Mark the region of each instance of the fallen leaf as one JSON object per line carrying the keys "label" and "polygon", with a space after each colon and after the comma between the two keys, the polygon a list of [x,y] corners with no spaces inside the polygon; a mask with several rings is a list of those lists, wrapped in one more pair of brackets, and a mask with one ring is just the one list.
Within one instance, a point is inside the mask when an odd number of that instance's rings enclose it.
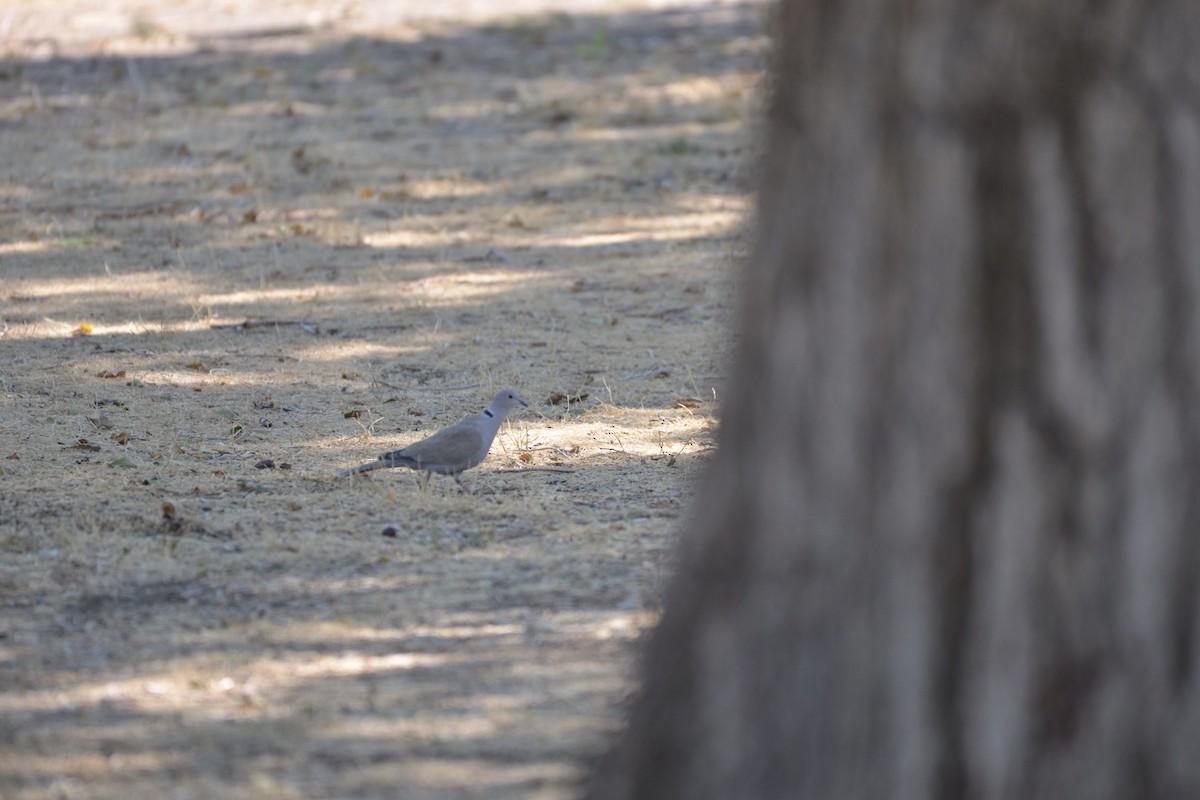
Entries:
{"label": "fallen leaf", "polygon": [[113,426],[112,422],[106,415],[101,415],[97,417],[85,417],[95,428],[102,430],[110,430]]}
{"label": "fallen leaf", "polygon": [[110,437],[112,440],[121,445],[125,445],[133,438],[129,432],[119,432]]}
{"label": "fallen leaf", "polygon": [[125,468],[132,467],[133,463],[127,458],[118,458],[108,463],[108,467],[118,467]]}

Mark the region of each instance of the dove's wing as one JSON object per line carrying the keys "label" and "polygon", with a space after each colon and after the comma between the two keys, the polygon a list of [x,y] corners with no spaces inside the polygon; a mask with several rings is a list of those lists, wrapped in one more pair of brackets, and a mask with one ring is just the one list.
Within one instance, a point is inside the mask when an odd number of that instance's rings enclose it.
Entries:
{"label": "dove's wing", "polygon": [[489,436],[473,417],[442,430],[399,451],[383,455],[380,460],[392,460],[398,466],[402,464],[427,471],[443,473],[458,473],[480,463],[490,447],[494,432]]}

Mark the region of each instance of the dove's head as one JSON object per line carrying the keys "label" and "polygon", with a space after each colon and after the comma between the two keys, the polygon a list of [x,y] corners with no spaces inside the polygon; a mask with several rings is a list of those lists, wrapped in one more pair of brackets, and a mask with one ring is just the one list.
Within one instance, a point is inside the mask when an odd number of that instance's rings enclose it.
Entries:
{"label": "dove's head", "polygon": [[528,405],[519,395],[515,390],[509,389],[504,389],[495,395],[489,407],[491,411],[499,417],[503,417],[511,410],[518,407],[528,407]]}

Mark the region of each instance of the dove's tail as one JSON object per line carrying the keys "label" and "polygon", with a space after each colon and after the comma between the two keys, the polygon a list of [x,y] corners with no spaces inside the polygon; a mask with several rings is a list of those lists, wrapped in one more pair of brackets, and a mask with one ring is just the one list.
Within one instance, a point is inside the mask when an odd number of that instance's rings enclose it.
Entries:
{"label": "dove's tail", "polygon": [[391,464],[381,459],[378,459],[374,461],[365,463],[358,466],[341,470],[336,473],[337,478],[344,478],[374,470],[391,466]]}
{"label": "dove's tail", "polygon": [[355,467],[342,470],[337,473],[337,477],[346,477],[382,468],[391,468],[406,467],[419,470],[422,466],[417,461],[400,450],[384,454],[374,461],[368,462]]}

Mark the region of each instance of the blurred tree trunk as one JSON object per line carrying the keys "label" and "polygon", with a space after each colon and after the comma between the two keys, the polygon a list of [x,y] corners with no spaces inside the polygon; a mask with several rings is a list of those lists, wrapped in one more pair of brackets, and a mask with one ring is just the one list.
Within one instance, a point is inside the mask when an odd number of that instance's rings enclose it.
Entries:
{"label": "blurred tree trunk", "polygon": [[589,787],[591,800],[1039,798],[1200,798],[1200,65],[1200,5],[1192,0],[1084,2],[1080,0],[794,0],[779,7],[756,252],[743,279],[740,337],[715,463],[698,497],[664,615],[645,652],[643,685],[626,730]]}

